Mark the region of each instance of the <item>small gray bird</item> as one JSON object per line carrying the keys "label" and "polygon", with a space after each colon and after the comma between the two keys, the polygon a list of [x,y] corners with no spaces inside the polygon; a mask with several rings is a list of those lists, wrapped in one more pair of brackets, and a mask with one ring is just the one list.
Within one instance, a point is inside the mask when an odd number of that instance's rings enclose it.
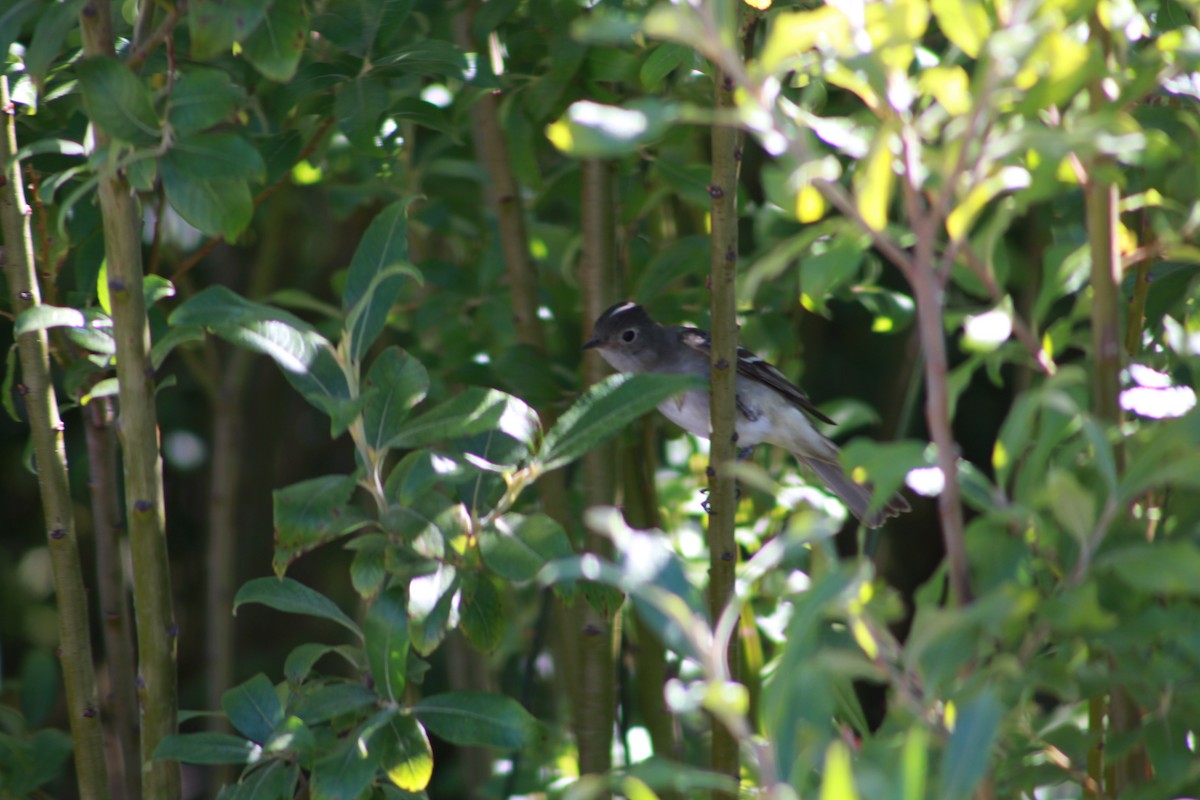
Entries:
{"label": "small gray bird", "polygon": [[[867,516],[873,487],[852,481],[843,471],[838,460],[839,448],[816,429],[808,416],[834,424],[812,404],[808,397],[776,368],[744,348],[738,348],[735,431],[739,448],[749,448],[764,442],[786,448],[821,479],[868,528],[880,527],[886,518],[911,510],[902,494],[895,494],[881,509]],[[709,378],[711,343],[709,332],[695,328],[663,326],[652,319],[642,307],[630,301],[610,306],[595,322],[593,336],[582,349],[595,349],[616,370],[626,373],[648,372],[698,375]],[[709,391],[695,388],[663,402],[657,407],[667,418],[694,435],[709,439],[711,432]]]}

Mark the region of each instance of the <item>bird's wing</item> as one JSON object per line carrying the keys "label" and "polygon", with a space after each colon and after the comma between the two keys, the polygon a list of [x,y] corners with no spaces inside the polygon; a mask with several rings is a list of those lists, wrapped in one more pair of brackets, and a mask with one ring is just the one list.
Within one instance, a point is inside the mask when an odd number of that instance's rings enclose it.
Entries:
{"label": "bird's wing", "polygon": [[[817,408],[803,391],[788,379],[774,366],[743,347],[737,349],[738,357],[738,373],[751,380],[757,381],[768,386],[778,392],[794,405],[820,421],[830,424],[835,424],[833,420],[821,412]],[[707,331],[690,327],[682,327],[680,331],[681,342],[711,358],[711,337]]]}

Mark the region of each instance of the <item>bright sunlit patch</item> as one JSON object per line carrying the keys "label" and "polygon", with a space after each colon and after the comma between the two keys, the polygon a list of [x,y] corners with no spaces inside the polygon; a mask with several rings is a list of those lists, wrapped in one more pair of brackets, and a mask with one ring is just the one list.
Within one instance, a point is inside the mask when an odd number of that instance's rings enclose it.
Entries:
{"label": "bright sunlit patch", "polygon": [[484,365],[489,364],[491,360],[490,355],[484,352],[478,352],[472,359],[473,362],[477,364]]}
{"label": "bright sunlit patch", "polygon": [[1174,418],[1182,416],[1196,406],[1196,394],[1189,386],[1163,388],[1135,387],[1121,391],[1120,402],[1122,409],[1133,412],[1141,416],[1154,419]]}
{"label": "bright sunlit patch", "polygon": [[1006,310],[997,308],[980,315],[968,316],[964,324],[965,345],[970,349],[983,352],[988,352],[995,349],[1010,337],[1012,330],[1012,317]]}
{"label": "bright sunlit patch", "polygon": [[906,476],[906,485],[913,491],[923,496],[930,497],[938,496],[943,491],[945,482],[943,473],[939,467],[925,467],[909,470]]}
{"label": "bright sunlit patch", "polygon": [[431,465],[434,472],[440,475],[452,474],[458,472],[458,464],[452,459],[435,454],[431,455]]}
{"label": "bright sunlit patch", "polygon": [[588,101],[579,101],[572,104],[568,111],[568,117],[571,122],[584,126],[596,128],[612,136],[622,139],[633,139],[645,133],[649,127],[647,115],[639,111],[600,104]]}
{"label": "bright sunlit patch", "polygon": [[451,104],[453,97],[449,90],[444,85],[438,84],[431,84],[423,89],[421,93],[421,99],[431,104],[441,108],[445,108]]}
{"label": "bright sunlit patch", "polygon": [[647,729],[641,726],[636,726],[629,730],[627,736],[629,751],[629,764],[635,764],[650,758],[653,754],[653,747],[651,738]]}
{"label": "bright sunlit patch", "polygon": [[1155,389],[1167,388],[1173,386],[1170,376],[1165,373],[1154,370],[1142,364],[1131,364],[1128,369],[1128,377],[1140,386]]}
{"label": "bright sunlit patch", "polygon": [[302,160],[295,165],[292,169],[292,179],[295,184],[300,185],[309,185],[318,183],[322,180],[323,174],[320,168],[316,167],[306,160]]}
{"label": "bright sunlit patch", "polygon": [[539,319],[548,321],[553,319],[553,314],[550,308],[543,306],[539,306],[537,310],[537,315]]}

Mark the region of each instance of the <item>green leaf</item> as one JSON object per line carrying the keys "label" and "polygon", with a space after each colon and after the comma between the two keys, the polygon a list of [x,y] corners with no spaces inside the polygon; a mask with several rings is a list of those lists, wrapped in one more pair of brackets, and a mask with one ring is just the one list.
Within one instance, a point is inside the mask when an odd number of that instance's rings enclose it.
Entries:
{"label": "green leaf", "polygon": [[407,792],[423,792],[428,785],[433,773],[433,756],[431,747],[424,730],[414,717],[406,714],[396,714],[372,736],[371,744],[380,751],[380,764],[394,785]]}
{"label": "green leaf", "polygon": [[30,727],[39,727],[44,726],[60,700],[60,673],[58,661],[50,652],[42,649],[30,650],[22,660],[20,674],[20,709],[25,718],[25,723]]}
{"label": "green leaf", "polygon": [[90,119],[111,136],[138,145],[149,145],[158,141],[160,134],[159,121],[153,107],[150,91],[144,82],[127,67],[113,58],[100,57],[83,60],[76,68],[86,108]]}
{"label": "green leaf", "polygon": [[616,374],[593,386],[567,410],[548,433],[537,456],[541,469],[548,471],[561,467],[573,461],[670,397],[690,388],[702,388],[706,385],[701,379],[691,376],[659,374]]}
{"label": "green leaf", "polygon": [[[43,3],[43,12],[35,27],[24,53],[24,70],[39,87],[43,87],[55,61],[65,56],[68,52],[64,46],[68,34],[78,26],[80,9],[83,5],[82,0],[70,0],[69,2]],[[15,24],[16,20],[8,20],[10,12],[6,12],[0,19],[7,24]],[[0,53],[0,57],[8,55],[7,45]]]}
{"label": "green leaf", "polygon": [[819,800],[859,800],[860,796],[855,787],[849,750],[842,740],[835,740],[826,750]]}
{"label": "green leaf", "polygon": [[394,268],[406,267],[408,259],[408,231],[407,216],[408,208],[415,198],[410,197],[395,202],[384,208],[373,220],[360,241],[350,265],[343,295],[343,306],[350,314],[347,330],[353,344],[352,356],[357,362],[384,326],[388,312],[395,301],[406,275],[420,281],[419,275],[409,267],[404,271],[388,272]]}
{"label": "green leaf", "polygon": [[639,78],[644,90],[653,93],[660,92],[667,76],[676,69],[692,63],[695,56],[693,51],[689,48],[678,44],[669,43],[656,46],[643,61],[639,73]]}
{"label": "green leaf", "polygon": [[243,55],[265,78],[283,83],[291,80],[295,75],[307,38],[309,22],[308,13],[303,0],[274,0],[264,20],[243,43]]}
{"label": "green leaf", "polygon": [[977,59],[991,32],[991,22],[984,4],[978,0],[932,0],[932,11],[943,34],[969,57]]}
{"label": "green leaf", "polygon": [[389,101],[387,90],[381,82],[373,78],[360,77],[355,80],[340,87],[335,100],[334,111],[338,128],[356,148],[369,151],[375,149],[375,137],[379,135],[379,120]]}
{"label": "green leaf", "polygon": [[413,713],[426,729],[448,742],[462,746],[481,745],[506,750],[516,750],[532,745],[538,732],[538,722],[514,698],[483,692],[464,691],[439,694],[421,700],[412,707]]}
{"label": "green leaf", "polygon": [[233,614],[243,604],[251,603],[262,604],[280,611],[322,618],[338,623],[362,639],[363,634],[359,626],[328,598],[312,589],[292,579],[282,578],[262,577],[250,581],[243,585],[234,599]]}
{"label": "green leaf", "polygon": [[277,490],[273,494],[276,559],[276,567],[285,566],[300,555],[320,545],[360,528],[368,521],[363,513],[348,503],[356,486],[355,477],[347,475],[330,475],[311,479]]}
{"label": "green leaf", "polygon": [[961,239],[969,233],[974,222],[984,208],[988,207],[1000,193],[1012,192],[1029,187],[1032,179],[1029,172],[1021,167],[1009,166],[1002,168],[984,180],[974,185],[965,198],[947,216],[945,225],[948,233],[952,239]]}
{"label": "green leaf", "polygon": [[[4,4],[0,11],[0,54],[7,56],[11,45],[21,34],[26,21],[33,18],[38,11],[43,11],[45,6],[42,0],[18,0]],[[70,15],[74,23],[78,25],[76,15]]]}
{"label": "green leaf", "polygon": [[235,42],[244,42],[263,20],[271,0],[191,0],[188,5],[188,27],[191,39],[191,56],[198,60],[208,60],[229,53]]}
{"label": "green leaf", "polygon": [[363,727],[370,724],[369,720],[340,741],[333,751],[316,761],[312,770],[312,800],[356,800],[369,785],[378,768],[381,754],[380,749],[368,746],[361,733]]}
{"label": "green leaf", "polygon": [[404,588],[396,587],[381,593],[372,604],[364,623],[365,648],[376,690],[382,697],[394,702],[402,702],[405,685],[409,645],[407,605]]}
{"label": "green leaf", "polygon": [[297,716],[309,726],[315,726],[335,718],[351,715],[360,715],[367,709],[375,707],[379,699],[378,695],[372,690],[360,684],[340,680],[335,682],[320,686],[309,692],[300,700],[296,710]]}
{"label": "green leaf", "polygon": [[410,632],[413,649],[423,656],[428,656],[441,642],[451,627],[451,613],[459,586],[456,568],[446,564],[438,564],[434,572],[413,578],[409,583],[408,614],[410,621]]}
{"label": "green leaf", "polygon": [[842,235],[835,238],[824,250],[815,253],[801,262],[801,274],[802,302],[806,308],[825,316],[830,315],[824,301],[839,287],[854,279],[862,263],[868,242],[863,236]]}
{"label": "green leaf", "polygon": [[240,779],[231,793],[227,795],[223,791],[219,800],[290,800],[294,797],[300,769],[298,764],[289,764],[279,760],[270,760],[265,765],[251,771]]}
{"label": "green leaf", "polygon": [[385,554],[389,539],[384,535],[368,534],[354,538],[347,546],[356,550],[350,569],[352,585],[362,598],[370,598],[378,592],[387,576],[385,565]]}
{"label": "green leaf", "polygon": [[307,399],[323,411],[327,411],[329,404],[320,402],[349,400],[349,389],[345,376],[333,353],[332,345],[310,325],[287,311],[247,300],[223,286],[212,286],[201,291],[178,307],[168,318],[172,326],[202,326],[233,343],[270,356],[284,371],[286,377]]}
{"label": "green leaf", "polygon": [[873,231],[882,231],[887,225],[890,203],[895,184],[895,173],[892,168],[891,144],[896,127],[893,122],[882,126],[875,136],[869,153],[857,166],[852,178],[856,205],[864,223]]}
{"label": "green leaf", "polygon": [[469,642],[480,652],[489,653],[497,649],[502,642],[505,634],[506,620],[502,599],[488,576],[479,574],[470,575],[465,579],[460,604],[460,627]]}
{"label": "green leaf", "polygon": [[1110,569],[1125,584],[1135,589],[1154,595],[1179,595],[1200,598],[1200,549],[1192,541],[1178,540],[1167,540],[1158,542],[1126,546],[1106,553],[1096,561],[1096,569]]}
{"label": "green leaf", "polygon": [[18,315],[14,324],[14,333],[16,337],[32,332],[57,327],[69,327],[82,328],[85,324],[84,314],[77,309],[43,304],[39,304],[27,308]]}
{"label": "green leaf", "polygon": [[204,330],[197,326],[181,326],[171,328],[165,335],[160,337],[154,342],[151,352],[151,365],[156,370],[160,369],[167,357],[176,347],[189,342],[203,341],[205,337]]}
{"label": "green leaf", "polygon": [[159,275],[146,275],[143,279],[143,294],[145,307],[150,308],[161,300],[175,296],[175,288],[169,280]]}
{"label": "green leaf", "polygon": [[759,69],[768,74],[795,68],[797,60],[817,46],[839,51],[849,45],[853,34],[847,17],[836,6],[823,6],[811,11],[784,12],[772,16],[770,29],[758,61]]}
{"label": "green leaf", "polygon": [[222,707],[235,729],[253,741],[263,745],[267,742],[276,727],[284,718],[283,710],[273,684],[264,674],[260,673],[244,683],[230,689],[223,694],[221,701]]}
{"label": "green leaf", "polygon": [[403,425],[400,432],[387,442],[385,446],[397,448],[413,448],[493,430],[500,430],[531,448],[541,427],[536,413],[520,399],[497,390],[471,387],[464,392]]}
{"label": "green leaf", "polygon": [[284,676],[290,683],[297,684],[303,683],[307,678],[313,667],[320,658],[335,650],[333,646],[316,643],[306,643],[297,646],[290,652],[285,661],[284,668]]}
{"label": "green leaf", "polygon": [[429,385],[429,377],[422,364],[398,347],[391,347],[378,355],[372,363],[366,379],[366,387],[373,390],[363,409],[363,423],[365,440],[368,445],[378,451],[400,433],[401,425],[411,409],[425,398]]}
{"label": "green leaf", "polygon": [[957,800],[971,796],[975,788],[986,772],[993,742],[996,738],[1004,713],[1004,707],[991,688],[986,688],[977,696],[960,706],[952,735],[943,756],[938,797],[944,800]]}
{"label": "green leaf", "polygon": [[527,517],[517,514],[507,514],[480,533],[479,547],[482,558],[487,567],[500,576],[511,581],[525,581],[533,579],[544,565],[550,561],[569,557],[574,554],[570,541],[562,527],[554,520],[542,513],[536,513]]}
{"label": "green leaf", "polygon": [[374,63],[375,72],[389,76],[407,76],[412,75],[437,76],[460,80],[464,79],[468,64],[463,51],[449,41],[436,39],[424,39],[395,49],[379,57]]}
{"label": "green leaf", "polygon": [[1089,538],[1096,522],[1096,498],[1082,486],[1078,480],[1068,471],[1056,468],[1051,470],[1046,480],[1046,498],[1055,519],[1080,545]]}
{"label": "green leaf", "polygon": [[587,100],[577,101],[571,105],[564,116],[547,126],[546,135],[559,150],[577,158],[612,158],[634,153],[664,136],[672,125],[681,118],[682,113],[677,103],[656,99],[643,101],[629,101],[622,106],[606,105]]}
{"label": "green leaf", "polygon": [[153,754],[153,760],[177,761],[193,764],[248,764],[259,748],[252,742],[237,736],[216,732],[201,732],[199,733],[175,734],[169,735],[160,741]]}
{"label": "green leaf", "polygon": [[263,180],[266,167],[261,155],[242,135],[229,132],[215,133],[197,133],[179,137],[162,159],[164,174],[168,168],[197,180],[210,181],[221,179],[245,179],[259,181]]}
{"label": "green leaf", "polygon": [[169,96],[167,119],[176,134],[187,134],[202,131],[230,118],[244,96],[243,92],[232,84],[230,75],[223,70],[201,66],[189,65],[178,78]]}
{"label": "green leaf", "polygon": [[247,181],[241,178],[221,178],[201,179],[178,168],[180,159],[165,157],[161,162],[164,191],[173,209],[186,221],[204,233],[233,240],[248,227],[253,215],[253,201]]}

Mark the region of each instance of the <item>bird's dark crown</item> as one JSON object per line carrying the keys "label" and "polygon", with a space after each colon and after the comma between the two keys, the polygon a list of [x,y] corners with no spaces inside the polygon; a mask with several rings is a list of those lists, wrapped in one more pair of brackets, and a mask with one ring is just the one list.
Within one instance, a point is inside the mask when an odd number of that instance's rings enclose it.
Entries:
{"label": "bird's dark crown", "polygon": [[639,325],[650,322],[651,318],[641,306],[631,301],[625,301],[612,305],[600,315],[595,324],[597,328],[622,325]]}

